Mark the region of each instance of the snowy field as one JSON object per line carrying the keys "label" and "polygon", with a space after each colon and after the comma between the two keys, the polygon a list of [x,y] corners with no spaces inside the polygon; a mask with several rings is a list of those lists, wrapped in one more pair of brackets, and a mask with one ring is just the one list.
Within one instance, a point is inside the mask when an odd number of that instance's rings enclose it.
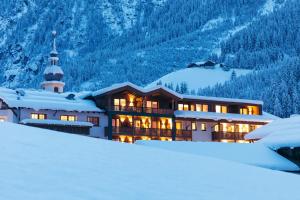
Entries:
{"label": "snowy field", "polygon": [[136,145],[126,144],[74,135],[39,129],[8,123],[0,123],[0,199],[7,200],[45,200],[66,200],[101,199],[108,200],[117,199],[124,200],[141,199],[145,200],[152,199],[164,199],[179,200],[186,199],[217,200],[223,199],[238,200],[245,200],[270,199],[274,200],[299,199],[300,176],[289,173],[280,172],[224,160],[164,150]]}
{"label": "snowy field", "polygon": [[246,164],[262,167],[275,170],[290,171],[298,171],[300,170],[298,166],[285,158],[281,156],[264,145],[260,143],[251,144],[229,143],[205,142],[187,142],[183,141],[173,142],[151,141],[137,141],[137,144],[145,146],[153,147],[172,151],[186,153],[196,155],[207,156],[227,160],[234,161]]}
{"label": "snowy field", "polygon": [[[174,90],[176,88],[176,84],[179,84],[183,82],[187,83],[188,89],[197,91],[200,87],[202,89],[207,87],[210,86],[212,87],[219,83],[221,84],[225,82],[230,80],[232,74],[233,68],[228,71],[224,71],[218,64],[214,69],[201,68],[197,67],[193,68],[187,68],[183,69],[170,73],[155,81],[149,84],[147,87],[152,87],[156,85],[160,80],[163,84],[168,84],[173,83]],[[239,69],[234,69],[236,73],[237,77],[243,75],[245,75],[251,72],[251,70]]]}

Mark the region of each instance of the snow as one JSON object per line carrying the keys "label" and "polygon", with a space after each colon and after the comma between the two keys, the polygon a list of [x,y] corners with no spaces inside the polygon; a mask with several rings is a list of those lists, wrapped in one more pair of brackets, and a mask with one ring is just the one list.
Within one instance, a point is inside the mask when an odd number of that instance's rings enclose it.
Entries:
{"label": "snow", "polygon": [[196,155],[174,152],[136,145],[119,143],[110,141],[56,132],[48,130],[7,123],[0,123],[0,149],[0,198],[12,200],[27,199],[41,199],[45,200],[68,199],[76,200],[83,199],[105,199],[109,200],[126,199],[170,199],[174,200],[189,199],[198,199],[213,200],[217,199],[246,200],[261,199],[284,200],[288,199],[299,200],[299,175],[271,170],[219,159]]}
{"label": "snow", "polygon": [[197,91],[200,88],[212,87],[218,84],[219,83],[220,84],[225,83],[225,82],[230,80],[233,70],[236,72],[237,77],[242,76],[240,75],[245,75],[251,72],[251,70],[239,69],[231,69],[228,71],[224,71],[220,66],[216,65],[217,66],[213,69],[205,68],[187,68],[176,71],[168,74],[151,83],[146,87],[152,87],[158,84],[157,83],[161,81],[163,85],[166,84],[173,84],[174,89],[178,83],[179,84],[183,82],[187,83],[188,89]]}
{"label": "snow", "polygon": [[186,153],[196,155],[207,156],[221,159],[228,160],[251,165],[267,168],[275,170],[292,171],[299,171],[300,168],[295,164],[271,150],[262,144],[257,143],[253,144],[226,143],[210,142],[188,142],[182,141],[174,142],[152,141],[140,141],[135,142],[140,145],[158,148],[164,149],[172,151]]}
{"label": "snow", "polygon": [[245,136],[245,138],[250,139],[262,139],[257,142],[262,143],[271,148],[276,150],[282,147],[300,147],[300,116],[291,116],[293,117],[273,121],[273,122],[261,127],[250,133]]}
{"label": "snow", "polygon": [[74,111],[83,112],[102,112],[102,109],[97,108],[94,102],[90,100],[84,100],[77,96],[81,96],[82,94],[71,93],[75,95],[74,100],[70,100],[66,98],[70,93],[63,93],[61,94],[50,92],[39,90],[26,90],[18,89],[18,91],[24,91],[26,95],[22,96],[17,94],[15,90],[4,88],[0,88],[0,98],[11,108],[31,108],[35,110],[47,109],[54,110]]}
{"label": "snow", "polygon": [[263,115],[247,115],[228,113],[224,113],[208,112],[188,111],[178,111],[180,110],[174,112],[175,116],[179,118],[189,118],[198,119],[208,119],[217,121],[219,120],[236,121],[255,122],[265,122],[267,123],[277,119],[279,118],[275,116],[268,113],[263,113]]}
{"label": "snow", "polygon": [[224,23],[224,18],[220,17],[214,19],[212,19],[205,23],[202,28],[201,31],[202,32],[203,32],[217,28],[223,21]]}
{"label": "snow", "polygon": [[273,121],[273,122],[259,128],[250,133],[245,136],[246,139],[260,139],[265,137],[275,132],[285,132],[288,130],[300,130],[300,116],[296,116],[290,118],[280,119]]}
{"label": "snow", "polygon": [[263,102],[258,100],[238,99],[228,98],[218,97],[196,96],[198,95],[186,95],[178,93],[162,85],[160,85],[148,86],[144,88],[136,85],[130,82],[125,82],[123,83],[113,84],[112,86],[104,88],[94,92],[90,93],[86,93],[85,97],[90,96],[97,96],[102,95],[113,90],[128,86],[145,94],[157,90],[161,89],[181,99],[187,99],[202,100],[211,101],[228,102],[243,103],[259,105],[263,105]]}
{"label": "snow", "polygon": [[60,66],[55,65],[51,65],[51,66],[46,67],[44,71],[44,74],[64,74]]}
{"label": "snow", "polygon": [[93,125],[93,124],[89,122],[73,121],[56,120],[44,119],[46,120],[32,119],[23,119],[21,122],[21,124],[41,124],[54,125],[71,126],[88,127],[92,127]]}

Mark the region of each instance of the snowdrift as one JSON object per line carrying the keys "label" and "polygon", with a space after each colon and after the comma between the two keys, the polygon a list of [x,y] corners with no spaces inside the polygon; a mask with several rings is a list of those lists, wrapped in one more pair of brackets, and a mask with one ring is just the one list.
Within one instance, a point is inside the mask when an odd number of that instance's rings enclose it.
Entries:
{"label": "snowdrift", "polygon": [[237,200],[270,199],[274,200],[299,199],[299,190],[300,184],[298,175],[290,174],[212,158],[173,152],[164,150],[85,137],[7,123],[0,123],[0,199],[18,200],[25,199],[59,200],[66,199],[78,200],[87,199],[103,199],[107,200],[116,199],[170,199],[174,200],[191,199],[226,199]]}

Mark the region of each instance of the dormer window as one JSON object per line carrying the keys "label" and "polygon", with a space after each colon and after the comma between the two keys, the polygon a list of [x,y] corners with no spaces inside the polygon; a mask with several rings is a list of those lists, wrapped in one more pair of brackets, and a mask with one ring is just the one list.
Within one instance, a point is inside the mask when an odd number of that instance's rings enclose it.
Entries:
{"label": "dormer window", "polygon": [[35,113],[31,113],[31,119],[35,119],[42,120],[47,119],[47,115],[45,114]]}

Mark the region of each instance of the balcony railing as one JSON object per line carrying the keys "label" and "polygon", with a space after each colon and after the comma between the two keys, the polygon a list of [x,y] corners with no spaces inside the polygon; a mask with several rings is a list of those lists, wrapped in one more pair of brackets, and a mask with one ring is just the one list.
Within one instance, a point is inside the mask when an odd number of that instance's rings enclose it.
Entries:
{"label": "balcony railing", "polygon": [[244,136],[248,133],[244,132],[212,132],[212,139],[213,141],[228,140],[235,140],[233,141],[240,140],[244,140]]}
{"label": "balcony railing", "polygon": [[172,137],[172,130],[170,129],[164,129],[150,128],[146,128],[128,127],[112,127],[112,130],[113,134],[125,135],[140,136],[158,137]]}
{"label": "balcony railing", "polygon": [[116,111],[133,112],[142,112],[147,113],[164,114],[172,114],[175,112],[171,109],[167,109],[155,108],[142,107],[128,106],[114,106],[109,110]]}
{"label": "balcony railing", "polygon": [[192,130],[176,130],[176,137],[187,138],[192,138]]}

